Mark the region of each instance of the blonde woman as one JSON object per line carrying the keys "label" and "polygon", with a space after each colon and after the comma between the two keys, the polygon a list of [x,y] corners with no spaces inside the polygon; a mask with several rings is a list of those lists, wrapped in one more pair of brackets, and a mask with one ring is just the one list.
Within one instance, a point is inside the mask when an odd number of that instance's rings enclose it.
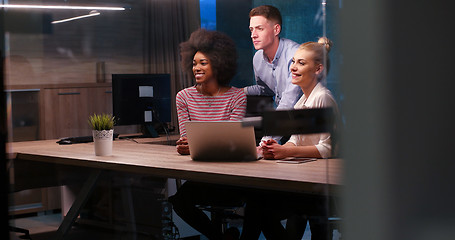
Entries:
{"label": "blonde woman", "polygon": [[[248,200],[245,215],[244,227],[246,231],[242,232],[241,239],[258,239],[261,230],[267,239],[301,239],[305,229],[307,220],[309,220],[312,240],[322,240],[331,239],[331,234],[328,230],[328,224],[326,204],[327,197],[320,195],[299,194],[282,192],[274,192],[260,195]],[[299,86],[303,92],[303,95],[294,106],[295,109],[310,108],[320,108],[333,107],[337,113],[337,105],[330,91],[322,84],[329,66],[328,53],[332,45],[331,41],[326,38],[320,38],[318,42],[307,42],[301,45],[295,53],[290,68],[292,75],[292,83]],[[282,145],[271,139],[261,144],[262,152],[265,159],[281,159],[289,157],[300,157],[323,158],[331,157],[332,148],[330,134],[324,133],[322,134],[292,135],[288,142]],[[288,219],[286,229],[280,224],[282,219]]]}

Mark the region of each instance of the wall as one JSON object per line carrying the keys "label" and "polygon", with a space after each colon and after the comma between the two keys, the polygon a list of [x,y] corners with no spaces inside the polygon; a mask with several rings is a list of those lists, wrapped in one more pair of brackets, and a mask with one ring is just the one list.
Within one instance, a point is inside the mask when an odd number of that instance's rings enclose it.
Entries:
{"label": "wall", "polygon": [[[254,53],[254,48],[250,38],[249,23],[249,11],[251,10],[252,0],[233,0],[229,1],[221,0],[217,0],[216,6],[217,10],[217,30],[226,33],[235,40],[239,57],[238,60],[238,66],[237,73],[231,82],[231,86],[243,87],[255,84],[252,62],[252,60]],[[234,12],[236,17],[232,17]]]}
{"label": "wall", "polygon": [[[101,11],[99,16],[93,17],[57,24],[50,24],[51,21],[87,14],[87,10],[29,11],[9,10],[5,12],[5,22],[6,78],[5,84],[10,88],[20,89],[33,88],[43,88],[43,86],[61,86],[65,84],[91,84],[99,82],[105,82],[110,83],[112,74],[123,73],[171,73],[171,97],[175,95],[177,91],[186,86],[187,79],[181,72],[180,68],[178,44],[188,38],[190,33],[200,25],[198,0],[181,1],[177,0],[131,0],[127,1],[111,0],[98,0],[97,2],[128,7],[126,11]],[[178,125],[175,109],[172,112],[172,128]],[[175,99],[172,97],[171,107],[175,108]],[[93,1],[87,1],[94,5]]]}
{"label": "wall", "polygon": [[[106,70],[106,77],[110,80],[110,74],[115,72],[128,73],[143,72],[143,41],[142,32],[144,28],[144,1],[135,1],[130,3],[132,8],[126,11],[104,11],[99,16],[63,23],[50,25],[51,31],[23,31],[17,30],[7,33],[7,59],[10,63],[7,68],[7,84],[16,85],[51,84],[74,83],[96,83],[96,62],[105,62]],[[57,20],[87,13],[78,10],[48,12],[52,19]],[[35,13],[19,12],[22,17]],[[7,11],[6,22],[9,19]]]}

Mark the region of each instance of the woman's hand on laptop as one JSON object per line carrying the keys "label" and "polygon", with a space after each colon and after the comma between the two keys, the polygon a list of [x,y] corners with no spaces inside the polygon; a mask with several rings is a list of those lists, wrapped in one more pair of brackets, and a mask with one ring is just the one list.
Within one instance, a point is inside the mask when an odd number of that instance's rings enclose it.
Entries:
{"label": "woman's hand on laptop", "polygon": [[177,152],[182,155],[189,155],[189,148],[188,144],[187,137],[181,137],[176,143]]}

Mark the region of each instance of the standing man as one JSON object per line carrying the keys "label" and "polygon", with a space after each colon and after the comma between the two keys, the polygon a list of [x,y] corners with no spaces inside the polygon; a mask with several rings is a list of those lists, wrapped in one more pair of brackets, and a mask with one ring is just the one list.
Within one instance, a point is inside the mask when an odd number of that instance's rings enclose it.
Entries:
{"label": "standing man", "polygon": [[301,89],[297,86],[291,83],[291,76],[290,67],[294,54],[298,48],[299,44],[291,40],[278,37],[281,31],[282,19],[281,15],[278,9],[269,5],[264,5],[252,9],[249,14],[250,20],[250,25],[249,27],[253,44],[257,51],[253,58],[253,65],[255,77],[257,85],[245,87],[244,90],[247,95],[256,95],[275,96],[275,101],[276,109],[293,109],[295,104],[302,94]]}

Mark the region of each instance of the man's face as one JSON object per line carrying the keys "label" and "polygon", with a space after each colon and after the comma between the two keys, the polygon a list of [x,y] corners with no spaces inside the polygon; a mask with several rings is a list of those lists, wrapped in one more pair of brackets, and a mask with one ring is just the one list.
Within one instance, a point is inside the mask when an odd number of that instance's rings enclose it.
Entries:
{"label": "man's face", "polygon": [[260,50],[261,49],[265,50],[269,47],[271,47],[275,37],[279,33],[278,28],[278,24],[274,24],[266,19],[265,17],[261,16],[254,16],[250,18],[250,25],[249,27],[253,44],[256,50]]}

